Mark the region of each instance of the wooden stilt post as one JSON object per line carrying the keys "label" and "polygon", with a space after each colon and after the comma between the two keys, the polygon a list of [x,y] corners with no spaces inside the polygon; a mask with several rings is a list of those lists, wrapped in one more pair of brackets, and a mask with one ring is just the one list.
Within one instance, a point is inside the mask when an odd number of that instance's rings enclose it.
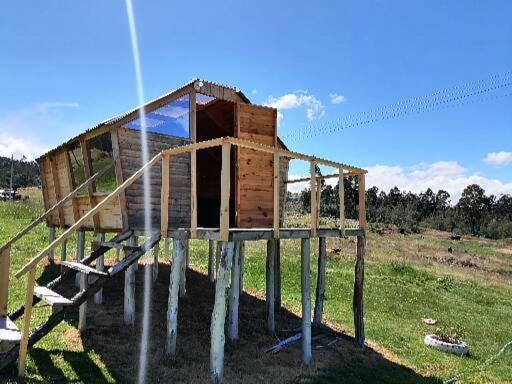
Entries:
{"label": "wooden stilt post", "polygon": [[355,267],[354,293],[353,300],[354,321],[355,329],[355,340],[357,345],[363,349],[365,341],[364,324],[364,315],[363,294],[364,272],[365,241],[365,236],[357,236],[357,255]]}
{"label": "wooden stilt post", "polygon": [[[131,264],[125,271],[124,276],[124,321],[125,325],[134,326],[135,322],[135,264]],[[127,242],[129,246],[136,246],[136,237],[132,235]]]}
{"label": "wooden stilt post", "polygon": [[174,357],[176,353],[177,324],[180,283],[182,266],[185,262],[185,244],[183,240],[177,239],[173,239],[173,255],[171,267],[168,302],[167,321],[167,329],[166,346],[165,351],[167,356]]}
{"label": "wooden stilt post", "polygon": [[[53,243],[53,242],[56,238],[56,227],[54,226],[50,226],[49,229],[49,244]],[[52,248],[48,253],[48,260],[51,262],[55,261],[54,260],[54,251]]]}
{"label": "wooden stilt post", "polygon": [[4,317],[8,315],[8,301],[9,279],[10,261],[10,257],[11,247],[9,246],[0,252],[0,317]]}
{"label": "wooden stilt post", "polygon": [[[86,300],[80,305],[79,310],[79,316],[78,327],[79,331],[83,332],[86,328],[87,314],[87,300]],[[88,277],[85,273],[81,272],[79,273],[78,273],[80,277],[80,291],[84,291],[87,289],[88,283]]]}
{"label": "wooden stilt post", "polygon": [[326,271],[326,237],[319,237],[318,271],[317,278],[316,295],[313,322],[313,326],[319,326],[322,321],[324,298],[325,293]]}
{"label": "wooden stilt post", "polygon": [[209,244],[208,263],[208,280],[213,283],[215,280],[215,272],[214,268],[215,262],[215,241],[213,240],[209,240]]}
{"label": "wooden stilt post", "polygon": [[239,316],[240,276],[240,266],[241,268],[240,259],[240,252],[241,242],[235,242],[234,247],[234,253],[231,274],[231,282],[229,294],[229,306],[228,329],[228,340],[233,343],[239,340],[239,330],[238,326],[239,320]]}
{"label": "wooden stilt post", "polygon": [[276,243],[274,239],[272,239],[267,241],[267,248],[266,271],[266,298],[267,320],[267,328],[270,333],[275,333],[275,294],[274,290],[275,286],[274,272],[274,268],[276,247]]}
{"label": "wooden stilt post", "polygon": [[213,383],[219,383],[222,381],[224,372],[224,351],[225,337],[224,330],[226,315],[226,299],[227,289],[234,250],[234,246],[233,242],[222,242],[222,246],[217,274],[215,293],[215,300],[211,322],[211,339],[210,362],[210,381]]}
{"label": "wooden stilt post", "polygon": [[[131,241],[133,246],[138,246],[138,236],[136,235],[132,235]],[[138,266],[139,260],[138,260],[134,262],[133,266],[133,270],[136,271],[138,270]]]}
{"label": "wooden stilt post", "polygon": [[229,237],[229,230],[230,224],[229,220],[230,212],[229,206],[230,196],[230,177],[231,161],[230,163],[231,143],[223,143],[222,146],[222,154],[221,177],[221,190],[220,213],[220,239],[223,241],[228,241]]}
{"label": "wooden stilt post", "polygon": [[240,295],[241,295],[243,291],[244,277],[244,273],[245,253],[245,241],[241,241],[240,244],[240,281],[239,285],[240,291]]}
{"label": "wooden stilt post", "polygon": [[184,255],[184,259],[182,263],[181,264],[181,273],[180,284],[179,297],[185,297],[186,293],[186,273],[188,265],[189,253],[189,239],[187,239],[183,241],[183,243],[185,248]]}
{"label": "wooden stilt post", "polygon": [[281,295],[282,297],[281,286],[281,269],[280,244],[280,240],[276,238],[275,251],[274,277],[275,281],[275,309],[276,315],[280,311],[282,304],[282,300]]}
{"label": "wooden stilt post", "polygon": [[159,260],[160,247],[160,243],[157,243],[154,248],[153,251],[153,257],[152,274],[152,278],[154,284],[156,282],[158,278]]}
{"label": "wooden stilt post", "polygon": [[310,364],[312,356],[311,339],[311,297],[310,274],[310,238],[301,238],[301,279],[302,301],[302,341],[303,361],[306,365]]}
{"label": "wooden stilt post", "polygon": [[[61,262],[64,261],[66,261],[67,257],[67,240],[64,240],[61,244],[61,259],[60,257]],[[63,268],[61,265],[61,273],[63,272]]]}
{"label": "wooden stilt post", "polygon": [[221,241],[217,241],[216,254],[215,267],[215,271],[214,275],[216,280],[216,275],[219,267],[219,263],[222,247],[222,243]]}
{"label": "wooden stilt post", "polygon": [[25,366],[26,356],[28,349],[28,341],[30,333],[30,326],[33,303],[33,295],[34,291],[35,281],[36,268],[32,268],[28,274],[27,279],[27,283],[25,305],[23,324],[22,337],[20,343],[19,349],[18,370],[19,377],[23,377],[25,374]]}
{"label": "wooden stilt post", "polygon": [[[85,257],[85,232],[80,230],[77,233],[77,262],[81,262]],[[77,273],[75,283],[78,288],[80,285],[80,275],[81,274]]]}
{"label": "wooden stilt post", "polygon": [[[104,255],[100,255],[96,260],[96,270],[103,272],[104,270]],[[100,289],[94,296],[94,300],[95,304],[102,304],[103,293],[103,289]],[[105,233],[98,233],[97,240],[99,242],[104,242],[105,240]]]}

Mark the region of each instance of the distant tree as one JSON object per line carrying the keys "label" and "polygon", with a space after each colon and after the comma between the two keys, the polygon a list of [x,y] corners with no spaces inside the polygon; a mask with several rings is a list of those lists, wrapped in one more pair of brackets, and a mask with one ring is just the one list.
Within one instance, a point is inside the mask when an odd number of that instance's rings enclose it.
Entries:
{"label": "distant tree", "polygon": [[472,184],[465,188],[459,201],[457,206],[460,212],[462,218],[469,226],[473,235],[478,234],[481,225],[484,212],[489,206],[490,199],[486,196],[483,188],[476,184]]}

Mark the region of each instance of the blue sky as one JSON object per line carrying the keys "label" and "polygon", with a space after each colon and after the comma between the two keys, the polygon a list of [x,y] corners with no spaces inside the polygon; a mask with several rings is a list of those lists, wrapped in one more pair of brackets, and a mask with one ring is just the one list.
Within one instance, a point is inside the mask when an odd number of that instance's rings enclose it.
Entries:
{"label": "blue sky", "polygon": [[[351,128],[332,134],[315,135],[323,124],[420,96],[474,82],[482,86],[489,85],[491,76],[502,84],[511,79],[512,2],[508,1],[374,1],[206,2],[134,1],[146,98],[153,98],[196,77],[238,87],[255,103],[281,106],[280,135],[284,137],[296,136],[305,129],[314,137],[288,141],[292,149],[368,168],[368,182],[385,189],[395,184],[402,188],[418,191],[427,187],[448,189],[455,199],[467,182],[478,182],[492,193],[512,192],[512,96],[512,85],[473,99],[471,103]],[[0,65],[0,155],[16,152],[34,156],[101,120],[130,109],[138,104],[125,1],[7,1],[0,16],[0,42],[2,49]],[[306,167],[294,164],[291,171],[295,175],[306,174]]]}

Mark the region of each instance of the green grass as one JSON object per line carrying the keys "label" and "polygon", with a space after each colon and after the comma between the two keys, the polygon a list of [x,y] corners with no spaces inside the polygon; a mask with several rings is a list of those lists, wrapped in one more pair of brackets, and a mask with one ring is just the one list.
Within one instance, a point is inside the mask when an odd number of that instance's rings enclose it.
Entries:
{"label": "green grass", "polygon": [[[487,275],[472,269],[438,264],[425,258],[433,252],[443,258],[450,246],[468,257],[486,261],[496,259],[512,268],[512,256],[498,250],[511,244],[506,241],[496,242],[467,239],[457,242],[434,235],[377,235],[369,233],[365,281],[365,314],[367,339],[373,347],[421,375],[444,380],[459,373],[476,368],[512,338],[512,287],[509,276]],[[64,382],[76,380],[91,382],[116,382],[116,373],[109,371],[93,347],[85,350],[80,346],[72,346],[65,335],[75,329],[71,323],[63,322],[37,345],[29,355],[27,367],[28,382]],[[352,301],[355,244],[352,238],[328,243],[328,249],[337,248],[342,252],[329,253],[327,265],[327,286],[324,320],[351,333],[353,328]],[[465,331],[472,356],[460,358],[427,348],[423,344],[423,337],[436,328],[423,324],[422,319],[427,317],[437,319],[440,325],[461,326]],[[281,248],[283,303],[292,310],[300,314],[300,241],[283,240]],[[41,201],[36,198],[26,203],[0,202],[0,243],[4,242],[42,212]],[[265,294],[265,242],[247,243],[244,286],[250,291]],[[29,236],[20,241],[13,250],[11,275],[49,242],[47,229],[42,224]],[[512,381],[512,351],[508,350],[496,363],[467,378],[462,383],[503,383]],[[361,376],[361,383],[403,382],[398,374],[384,366]],[[191,266],[207,270],[207,242],[193,241],[191,247]],[[19,280],[11,276],[10,293],[10,310],[24,302],[25,279]],[[353,372],[326,372],[318,382],[337,382],[365,368],[354,366]],[[313,241],[312,284],[316,281],[317,241]],[[48,308],[35,308],[34,323],[42,321],[48,314]],[[74,237],[68,244],[68,250],[73,256],[76,245]],[[14,375],[0,376],[0,381],[16,380]],[[90,233],[86,243],[93,239]]]}

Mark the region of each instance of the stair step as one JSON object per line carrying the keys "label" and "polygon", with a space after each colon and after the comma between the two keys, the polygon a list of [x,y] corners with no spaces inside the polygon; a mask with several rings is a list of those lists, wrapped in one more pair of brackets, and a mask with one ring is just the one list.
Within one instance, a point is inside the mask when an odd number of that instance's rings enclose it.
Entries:
{"label": "stair step", "polygon": [[46,287],[39,286],[34,289],[34,295],[52,306],[52,308],[72,305],[73,303],[72,301],[64,297],[58,293]]}
{"label": "stair step", "polygon": [[0,354],[7,352],[14,346],[20,343],[22,335],[15,323],[11,321],[9,317],[5,316],[0,316]]}
{"label": "stair step", "polygon": [[83,273],[87,275],[94,275],[104,277],[109,277],[109,274],[105,272],[96,270],[96,269],[81,263],[68,261],[63,261],[62,260],[61,265],[66,267]]}
{"label": "stair step", "polygon": [[91,247],[93,251],[95,251],[103,247],[112,249],[129,250],[133,251],[141,248],[137,246],[131,246],[123,244],[118,242],[106,241],[101,242],[99,241],[94,241],[96,242],[92,242],[92,246]]}

